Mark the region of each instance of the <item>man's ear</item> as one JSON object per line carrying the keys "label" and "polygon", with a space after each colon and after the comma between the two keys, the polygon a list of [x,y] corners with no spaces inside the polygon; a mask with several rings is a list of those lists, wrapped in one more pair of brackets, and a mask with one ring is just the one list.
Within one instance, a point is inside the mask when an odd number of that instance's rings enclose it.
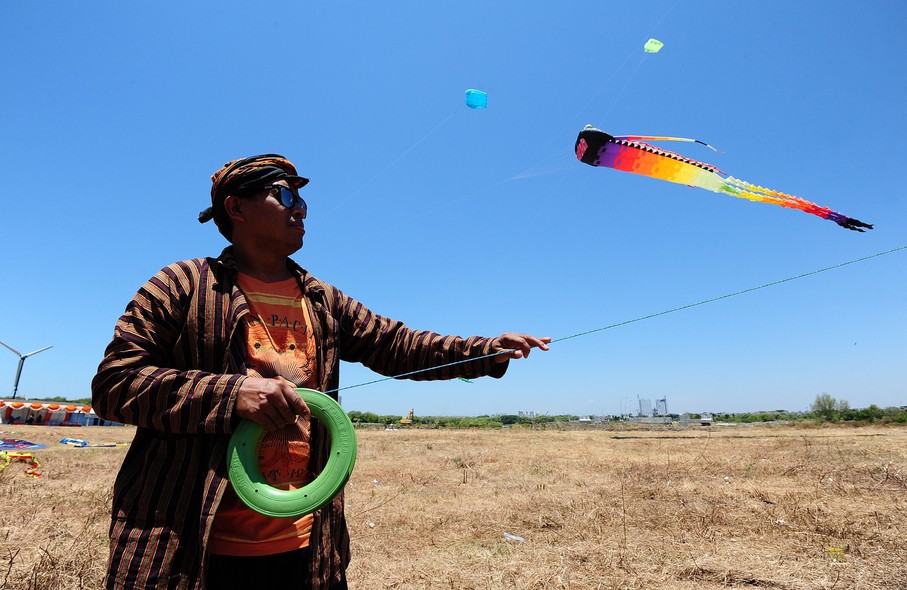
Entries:
{"label": "man's ear", "polygon": [[229,219],[234,223],[237,221],[244,221],[245,219],[244,213],[243,200],[233,195],[228,195],[223,202],[224,209]]}

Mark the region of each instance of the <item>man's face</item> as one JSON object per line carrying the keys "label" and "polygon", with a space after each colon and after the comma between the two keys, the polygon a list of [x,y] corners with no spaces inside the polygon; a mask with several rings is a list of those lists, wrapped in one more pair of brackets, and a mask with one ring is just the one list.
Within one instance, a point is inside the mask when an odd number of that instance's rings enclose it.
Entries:
{"label": "man's face", "polygon": [[256,246],[289,255],[299,250],[303,244],[303,237],[305,233],[304,222],[307,213],[304,201],[298,198],[298,190],[288,184],[286,180],[280,180],[275,182],[271,188],[264,188],[251,198],[243,199],[243,219],[238,222],[234,221],[234,238],[246,239]]}

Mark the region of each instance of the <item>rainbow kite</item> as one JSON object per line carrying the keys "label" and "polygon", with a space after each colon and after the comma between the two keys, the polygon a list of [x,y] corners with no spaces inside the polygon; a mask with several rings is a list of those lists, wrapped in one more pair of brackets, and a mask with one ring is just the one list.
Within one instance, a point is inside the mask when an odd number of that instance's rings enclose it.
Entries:
{"label": "rainbow kite", "polygon": [[588,124],[579,134],[575,146],[576,159],[592,166],[602,166],[708,190],[758,202],[765,202],[803,211],[833,221],[844,228],[861,232],[873,226],[798,197],[762,187],[729,176],[714,166],[687,158],[675,153],[652,146],[639,140],[697,142],[716,151],[713,147],[698,140],[683,138],[643,136],[612,136]]}

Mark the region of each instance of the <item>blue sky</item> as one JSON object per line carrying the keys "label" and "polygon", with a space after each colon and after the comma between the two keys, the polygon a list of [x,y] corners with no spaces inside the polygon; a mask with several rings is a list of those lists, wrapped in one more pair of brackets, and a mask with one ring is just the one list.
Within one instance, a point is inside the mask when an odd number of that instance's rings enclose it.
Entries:
{"label": "blue sky", "polygon": [[[355,1],[342,3],[252,2],[62,3],[6,2],[0,20],[2,129],[0,339],[23,352],[54,345],[25,362],[19,397],[85,397],[118,315],[142,282],[174,260],[217,254],[226,244],[212,225],[198,225],[196,216],[209,202],[210,174],[230,159],[263,152],[282,152],[309,178],[306,245],[294,259],[376,311],[418,328],[465,335],[519,331],[562,338],[907,245],[907,207],[902,146],[907,136],[906,4],[898,0],[734,3],[714,0],[622,2],[379,3]],[[671,411],[803,410],[823,391],[856,407],[907,404],[907,250],[781,285],[562,342],[513,365],[504,379],[426,383],[390,381],[341,391],[345,408],[387,414],[464,415],[526,412],[615,414],[637,398],[666,398]],[[806,198],[877,226],[871,233],[850,232],[815,216],[578,163],[572,153],[576,134],[587,122],[614,134],[696,137],[723,150],[720,155],[693,144],[663,144],[747,180]],[[11,394],[18,358],[0,348],[0,393]],[[344,365],[341,385],[349,387],[378,378],[362,366]],[[489,109],[466,109],[464,89],[487,90]],[[646,55],[641,46],[652,36],[666,43],[660,54]]]}

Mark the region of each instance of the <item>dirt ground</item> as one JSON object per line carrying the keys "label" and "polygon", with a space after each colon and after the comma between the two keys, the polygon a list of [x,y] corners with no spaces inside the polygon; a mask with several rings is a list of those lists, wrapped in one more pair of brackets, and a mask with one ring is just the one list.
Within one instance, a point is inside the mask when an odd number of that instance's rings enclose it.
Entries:
{"label": "dirt ground", "polygon": [[[907,581],[907,427],[694,427],[683,429],[649,429],[358,430],[358,460],[347,490],[347,511],[354,556],[348,573],[351,589],[411,588],[480,589],[502,588],[705,589],[757,587],[783,589],[906,589]],[[98,445],[129,442],[132,427],[72,428],[0,425],[4,439],[21,439],[46,445],[44,449],[13,451],[32,454],[40,463],[41,478],[26,476],[29,464],[16,458],[0,472],[0,498],[6,508],[0,518],[0,590],[100,588],[106,562],[111,486],[127,447],[121,446],[75,448],[58,442],[65,436]]]}

